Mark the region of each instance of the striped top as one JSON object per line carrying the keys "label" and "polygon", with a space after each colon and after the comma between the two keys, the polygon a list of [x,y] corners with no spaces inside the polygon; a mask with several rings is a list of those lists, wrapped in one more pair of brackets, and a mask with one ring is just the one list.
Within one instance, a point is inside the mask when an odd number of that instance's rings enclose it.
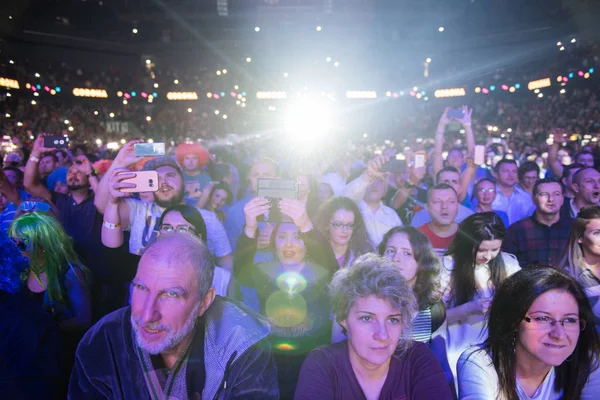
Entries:
{"label": "striped top", "polygon": [[423,310],[422,310],[417,313],[413,321],[412,339],[423,343],[429,345],[431,340],[432,330],[432,323],[431,308],[429,307]]}

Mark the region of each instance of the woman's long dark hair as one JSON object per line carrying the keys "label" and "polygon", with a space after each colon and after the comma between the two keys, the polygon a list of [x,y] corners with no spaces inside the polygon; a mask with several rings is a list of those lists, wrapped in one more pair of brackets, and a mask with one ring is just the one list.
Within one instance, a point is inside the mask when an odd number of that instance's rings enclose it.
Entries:
{"label": "woman's long dark hair", "polygon": [[416,280],[413,291],[418,303],[419,310],[423,310],[441,300],[439,275],[440,271],[440,260],[427,236],[413,227],[409,226],[404,226],[393,228],[385,234],[380,245],[378,250],[380,255],[383,257],[389,241],[395,234],[404,234],[408,237],[418,268],[416,276]]}
{"label": "woman's long dark hair", "polygon": [[163,212],[159,220],[157,226],[160,227],[163,223],[164,217],[170,212],[179,212],[184,219],[193,226],[196,234],[205,244],[207,241],[207,230],[205,222],[200,212],[194,207],[187,205],[181,204],[179,205],[175,205],[168,208]]}
{"label": "woman's long dark hair", "polygon": [[[477,287],[475,278],[476,255],[483,240],[503,240],[506,232],[504,224],[498,215],[493,212],[486,212],[473,214],[464,220],[460,225],[456,236],[449,248],[447,254],[453,257],[454,261],[450,285],[451,293],[451,298],[450,302],[452,306],[458,306],[473,300],[477,292]],[[495,290],[506,277],[505,266],[501,254],[494,258],[488,263],[491,281]]]}
{"label": "woman's long dark hair", "polygon": [[374,251],[369,243],[365,224],[361,214],[357,206],[350,198],[344,197],[334,197],[323,204],[320,208],[315,220],[317,229],[326,237],[329,238],[329,231],[330,221],[334,213],[339,210],[346,210],[351,211],[354,215],[355,227],[352,233],[352,238],[349,244],[344,260],[344,266],[348,265],[351,251],[354,257]]}
{"label": "woman's long dark hair", "polygon": [[490,309],[487,325],[488,336],[481,348],[490,355],[498,377],[499,390],[503,398],[510,400],[518,400],[516,388],[516,357],[514,343],[520,325],[532,304],[542,294],[551,290],[563,290],[571,294],[576,300],[579,310],[579,317],[587,322],[585,329],[581,332],[576,347],[568,359],[556,368],[555,391],[563,390],[563,398],[576,400],[580,398],[582,390],[591,372],[598,368],[598,357],[600,353],[600,342],[593,323],[594,314],[584,290],[572,277],[553,267],[534,265],[518,272],[509,277],[498,287]]}

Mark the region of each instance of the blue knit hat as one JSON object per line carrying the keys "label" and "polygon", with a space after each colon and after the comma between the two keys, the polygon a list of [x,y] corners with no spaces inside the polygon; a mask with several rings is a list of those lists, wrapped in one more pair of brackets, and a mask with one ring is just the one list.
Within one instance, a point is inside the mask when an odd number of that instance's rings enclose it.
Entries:
{"label": "blue knit hat", "polygon": [[48,176],[46,186],[47,186],[49,190],[53,191],[57,182],[61,182],[66,184],[66,179],[68,168],[66,167],[61,167],[56,169]]}

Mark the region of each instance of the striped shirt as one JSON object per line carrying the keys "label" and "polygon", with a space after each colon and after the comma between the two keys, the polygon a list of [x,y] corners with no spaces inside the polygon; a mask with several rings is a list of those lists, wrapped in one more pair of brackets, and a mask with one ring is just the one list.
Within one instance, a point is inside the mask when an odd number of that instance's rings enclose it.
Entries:
{"label": "striped shirt", "polygon": [[423,343],[428,345],[431,339],[432,331],[432,321],[431,308],[429,307],[425,309],[418,312],[413,321],[412,339]]}

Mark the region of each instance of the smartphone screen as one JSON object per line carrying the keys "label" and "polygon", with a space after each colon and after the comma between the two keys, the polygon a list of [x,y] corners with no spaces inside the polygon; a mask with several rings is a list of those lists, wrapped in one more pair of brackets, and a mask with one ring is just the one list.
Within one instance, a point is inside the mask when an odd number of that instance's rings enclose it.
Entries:
{"label": "smartphone screen", "polygon": [[69,140],[68,136],[44,136],[44,147],[49,148],[55,148],[59,149],[68,147]]}
{"label": "smartphone screen", "polygon": [[406,171],[406,160],[405,160],[392,159],[383,164],[381,170],[383,172],[400,173],[405,173]]}
{"label": "smartphone screen", "polygon": [[292,219],[281,212],[278,207],[279,200],[283,198],[290,198],[297,199],[298,195],[298,186],[295,180],[277,179],[273,179],[259,178],[257,182],[257,196],[268,198],[271,205],[271,210],[267,213],[259,217],[258,222],[292,222]]}
{"label": "smartphone screen", "polygon": [[165,143],[139,143],[134,145],[134,152],[135,156],[140,156],[144,157],[153,156],[165,156]]}
{"label": "smartphone screen", "polygon": [[480,165],[484,164],[485,160],[485,146],[483,145],[476,145],[475,147],[474,162],[476,165]]}
{"label": "smartphone screen", "polygon": [[421,154],[417,153],[414,157],[415,164],[414,165],[415,168],[421,168],[425,166],[425,154]]}
{"label": "smartphone screen", "polygon": [[123,180],[122,182],[132,183],[136,184],[136,188],[125,188],[121,189],[121,192],[133,193],[148,192],[154,192],[158,191],[159,186],[158,177],[158,173],[155,171],[140,171],[136,173],[136,177],[128,179]]}

